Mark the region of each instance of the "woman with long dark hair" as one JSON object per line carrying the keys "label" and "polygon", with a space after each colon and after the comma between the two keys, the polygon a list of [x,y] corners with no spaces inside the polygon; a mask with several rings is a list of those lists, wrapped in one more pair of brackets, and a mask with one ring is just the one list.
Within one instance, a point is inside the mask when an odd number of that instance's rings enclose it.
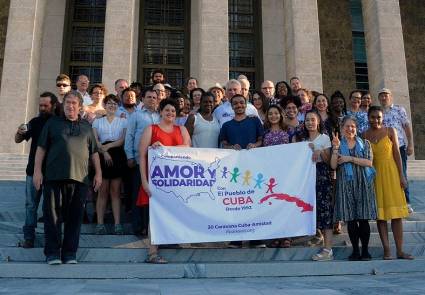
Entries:
{"label": "woman with long dark hair", "polygon": [[255,91],[252,96],[252,103],[257,110],[259,117],[262,122],[264,122],[266,115],[267,110],[270,103],[269,99],[260,91]]}
{"label": "woman with long dark hair", "polygon": [[331,150],[331,142],[329,136],[323,133],[323,130],[321,122],[321,116],[315,111],[306,112],[303,132],[295,137],[297,141],[307,141],[313,152],[312,160],[316,163],[316,228],[323,234],[324,242],[324,247],[316,254],[311,258],[316,261],[324,261],[333,259],[332,242],[333,215],[332,188],[332,181],[330,175],[330,169],[329,165]]}
{"label": "woman with long dark hair", "polygon": [[[149,146],[153,148],[157,148],[161,146],[175,146],[190,147],[190,137],[187,129],[183,126],[178,126],[175,124],[176,114],[178,107],[175,101],[170,99],[165,99],[160,102],[159,107],[161,118],[160,123],[146,127],[141,138],[139,147],[141,180],[142,186],[142,192],[137,202],[139,206],[149,204],[149,197],[156,197],[152,195],[149,187],[148,176],[147,158]],[[150,244],[149,247],[148,256],[146,260],[147,263],[162,264],[167,262],[166,260],[158,255],[158,246]]]}

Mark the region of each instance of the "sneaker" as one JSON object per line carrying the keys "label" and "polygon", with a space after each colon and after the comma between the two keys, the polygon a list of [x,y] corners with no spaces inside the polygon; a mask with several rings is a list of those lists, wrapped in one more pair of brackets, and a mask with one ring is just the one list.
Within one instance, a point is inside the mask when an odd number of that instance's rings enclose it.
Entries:
{"label": "sneaker", "polygon": [[64,264],[77,264],[78,263],[76,259],[66,259],[64,262]]}
{"label": "sneaker", "polygon": [[254,248],[267,248],[266,244],[262,243],[263,244],[258,244],[254,245]]}
{"label": "sneaker", "polygon": [[106,235],[107,233],[106,228],[104,224],[98,224],[97,226],[96,224],[95,233],[97,235]]}
{"label": "sneaker", "polygon": [[408,213],[410,214],[414,213],[414,211],[413,207],[409,204],[407,205]]}
{"label": "sneaker", "polygon": [[122,225],[120,224],[115,224],[114,229],[114,233],[117,235],[124,235],[124,229]]}
{"label": "sneaker", "polygon": [[48,257],[46,260],[48,265],[58,265],[62,264],[62,261],[57,257]]}
{"label": "sneaker", "polygon": [[332,249],[329,249],[323,248],[321,251],[316,254],[312,256],[312,260],[317,261],[328,261],[333,260],[333,253]]}
{"label": "sneaker", "polygon": [[34,240],[29,239],[25,239],[23,243],[22,242],[22,247],[27,249],[30,248],[34,248]]}

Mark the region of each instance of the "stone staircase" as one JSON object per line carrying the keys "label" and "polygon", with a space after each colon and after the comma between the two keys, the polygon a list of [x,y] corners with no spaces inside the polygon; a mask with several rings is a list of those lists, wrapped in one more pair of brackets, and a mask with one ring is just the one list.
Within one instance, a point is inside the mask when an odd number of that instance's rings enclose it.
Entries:
{"label": "stone staircase", "polygon": [[[162,249],[161,253],[170,263],[166,265],[151,265],[143,263],[146,256],[146,241],[130,234],[120,236],[110,235],[94,236],[94,224],[83,224],[79,250],[77,256],[79,264],[54,267],[47,265],[44,261],[43,249],[44,239],[42,222],[38,224],[35,249],[24,249],[17,246],[23,238],[21,227],[24,221],[25,183],[25,169],[27,156],[23,155],[0,154],[0,278],[34,278],[113,279],[136,278],[150,279],[159,278],[221,278],[307,276],[425,272],[425,161],[409,161],[409,177],[412,195],[411,199],[415,212],[404,223],[404,243],[405,251],[413,254],[417,258],[412,261],[395,260],[389,261],[381,261],[382,249],[375,222],[371,224],[372,231],[370,245],[370,251],[374,259],[367,262],[348,262],[347,257],[351,252],[350,242],[346,233],[334,237],[334,250],[335,260],[328,262],[311,262],[310,257],[318,251],[318,247],[309,247],[304,239],[299,239],[294,247],[287,249],[254,249],[250,248],[234,249],[226,249],[223,243],[210,243],[198,248],[183,244],[181,249]],[[126,223],[125,228],[126,233],[130,233],[130,226]]]}

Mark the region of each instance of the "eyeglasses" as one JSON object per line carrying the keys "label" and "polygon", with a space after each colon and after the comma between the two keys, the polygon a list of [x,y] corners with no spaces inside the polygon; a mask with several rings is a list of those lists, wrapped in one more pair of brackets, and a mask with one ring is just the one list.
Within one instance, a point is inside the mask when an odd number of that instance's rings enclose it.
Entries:
{"label": "eyeglasses", "polygon": [[119,105],[118,104],[114,102],[107,102],[106,105],[115,106]]}
{"label": "eyeglasses", "polygon": [[66,87],[71,86],[69,84],[59,83],[57,83],[56,86],[59,87]]}

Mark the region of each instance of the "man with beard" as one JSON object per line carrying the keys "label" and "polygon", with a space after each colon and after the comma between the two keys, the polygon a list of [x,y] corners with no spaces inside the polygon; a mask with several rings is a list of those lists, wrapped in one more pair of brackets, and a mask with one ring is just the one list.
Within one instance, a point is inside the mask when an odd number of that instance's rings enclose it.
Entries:
{"label": "man with beard", "polygon": [[166,80],[165,79],[165,75],[163,71],[159,69],[155,69],[157,70],[154,70],[151,77],[152,83],[154,85],[155,85],[159,83],[164,84]]}
{"label": "man with beard", "polygon": [[[76,255],[78,247],[85,200],[87,193],[89,181],[89,159],[93,162],[95,173],[93,183],[94,191],[98,190],[102,182],[102,175],[96,141],[91,126],[86,120],[82,120],[79,114],[83,106],[83,100],[80,94],[76,92],[68,92],[64,98],[64,116],[51,118],[44,126],[39,139],[35,157],[33,181],[35,188],[39,190],[43,182],[44,197],[43,208],[45,241],[44,254],[49,265],[55,265],[63,263],[70,264],[77,264]],[[42,171],[42,163],[46,158],[44,171]],[[62,240],[62,223],[64,223],[64,235]]]}
{"label": "man with beard", "polygon": [[26,213],[25,223],[23,227],[24,239],[22,246],[24,248],[34,248],[35,233],[35,229],[37,226],[37,214],[39,203],[41,198],[42,190],[36,190],[33,184],[34,162],[38,139],[45,124],[50,117],[54,115],[58,102],[57,96],[50,92],[45,92],[40,95],[39,102],[39,115],[28,122],[28,124],[22,124],[18,129],[15,135],[15,142],[19,143],[25,140],[32,139],[31,144],[26,171],[26,199],[25,203]]}
{"label": "man with beard", "polygon": [[[240,94],[236,94],[231,98],[230,103],[234,113],[233,119],[224,123],[220,131],[219,140],[223,148],[238,150],[256,148],[262,146],[262,139],[264,131],[260,119],[256,116],[247,116],[246,112],[247,106],[246,98]],[[262,248],[266,247],[263,241],[250,241],[250,245],[254,247]],[[228,246],[232,248],[237,248],[242,246],[242,241],[232,241]]]}
{"label": "man with beard", "polygon": [[127,88],[122,91],[121,95],[122,99],[122,104],[118,109],[116,112],[117,117],[129,119],[132,114],[136,111],[136,94],[134,90],[130,88]]}
{"label": "man with beard", "polygon": [[293,94],[295,95],[299,89],[303,88],[302,84],[301,83],[300,78],[296,77],[292,77],[290,80],[290,86]]}

